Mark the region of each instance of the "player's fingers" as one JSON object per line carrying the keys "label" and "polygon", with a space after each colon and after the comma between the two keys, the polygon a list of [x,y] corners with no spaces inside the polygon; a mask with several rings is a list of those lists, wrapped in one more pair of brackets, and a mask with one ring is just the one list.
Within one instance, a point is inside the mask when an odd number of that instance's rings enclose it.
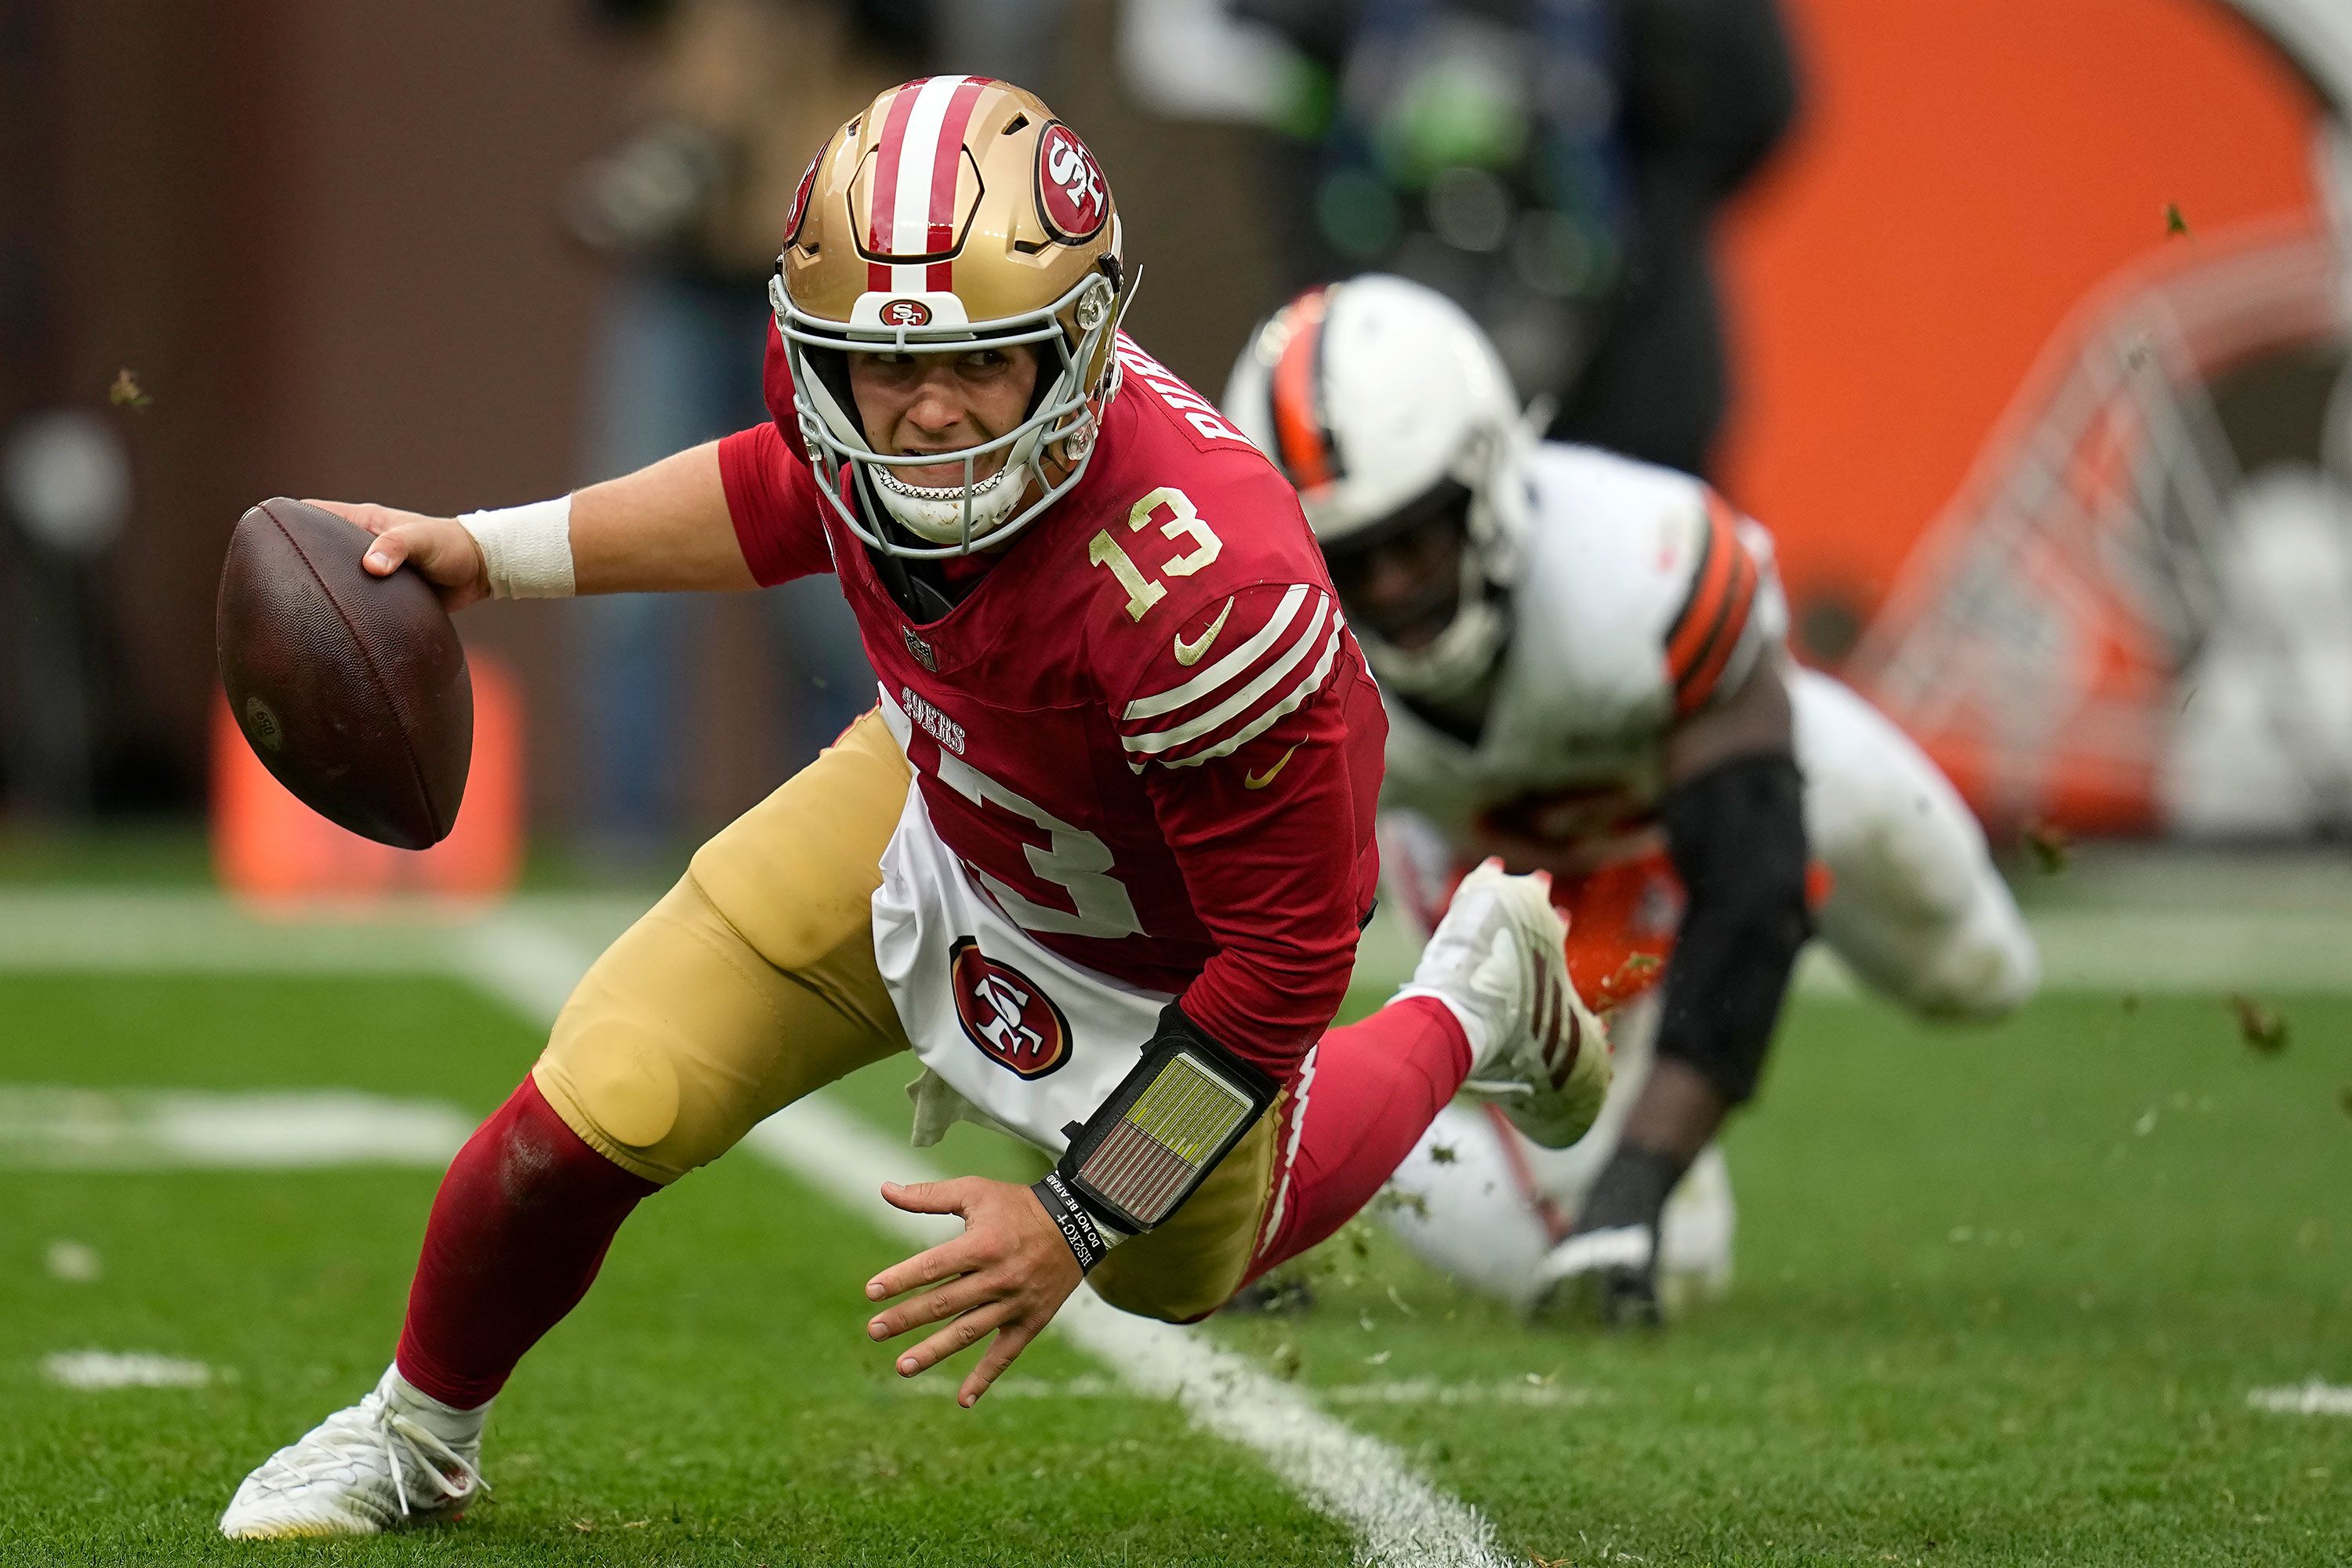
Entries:
{"label": "player's fingers", "polygon": [[400,531],[379,534],[363,557],[363,567],[374,575],[386,576],[398,570],[403,563],[409,559],[410,548],[406,538]]}
{"label": "player's fingers", "polygon": [[869,1336],[877,1341],[887,1340],[922,1325],[945,1320],[1002,1296],[1002,1289],[982,1280],[980,1277],[969,1275],[877,1315],[867,1325]]}
{"label": "player's fingers", "polygon": [[958,1178],[950,1180],[916,1183],[904,1184],[887,1182],[882,1184],[881,1194],[892,1205],[908,1212],[929,1214],[962,1214],[970,1194],[971,1178]]}
{"label": "player's fingers", "polygon": [[969,1272],[985,1261],[981,1248],[965,1235],[939,1245],[891,1267],[868,1281],[865,1290],[869,1300],[878,1301],[922,1287],[937,1284]]}
{"label": "player's fingers", "polygon": [[972,1407],[993,1383],[1012,1363],[1035,1337],[1039,1330],[1024,1323],[1013,1323],[1000,1331],[982,1360],[966,1378],[959,1393],[959,1404],[966,1408]]}
{"label": "player's fingers", "polygon": [[1004,1301],[992,1301],[965,1313],[912,1349],[902,1353],[895,1365],[900,1376],[911,1377],[951,1355],[971,1347],[992,1331],[1006,1324],[1015,1310]]}

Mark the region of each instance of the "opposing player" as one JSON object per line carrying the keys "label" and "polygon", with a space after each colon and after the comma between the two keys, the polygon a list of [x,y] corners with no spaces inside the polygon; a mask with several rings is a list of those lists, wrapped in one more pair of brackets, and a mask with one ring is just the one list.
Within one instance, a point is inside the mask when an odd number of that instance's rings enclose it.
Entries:
{"label": "opposing player", "polygon": [[[1424,287],[1377,275],[1307,292],[1265,323],[1239,359],[1223,406],[1292,478],[1390,708],[1383,859],[1400,906],[1433,921],[1463,868],[1486,856],[1551,872],[1580,993],[1612,1015],[1621,1080],[1599,1135],[1562,1157],[1533,1150],[1477,1111],[1449,1110],[1398,1178],[1421,1205],[1394,1211],[1406,1237],[1443,1265],[1520,1301],[1594,1309],[1606,1320],[1657,1319],[1661,1265],[1711,1283],[1728,1276],[1729,1183],[1709,1142],[1729,1111],[1755,1093],[1797,952],[1815,929],[1867,983],[1927,1016],[1993,1016],[2018,1004],[2039,977],[2032,943],[1964,805],[1917,748],[1846,687],[1790,664],[1769,537],[1696,479],[1591,449],[1533,441],[1494,349],[1465,312]],[[1645,1076],[1623,1070],[1648,1043],[1654,1059]]]}
{"label": "opposing player", "polygon": [[1382,710],[1290,488],[1219,414],[1118,332],[1129,283],[1111,195],[1089,150],[1034,96],[999,82],[945,76],[894,88],[832,137],[808,168],[785,227],[766,382],[773,421],[556,502],[447,520],[357,507],[377,572],[414,563],[457,605],[486,596],[741,587],[835,571],[882,683],[881,704],[800,774],[699,850],[682,881],[600,959],[562,1011],[538,1066],[457,1157],[433,1206],[395,1360],[373,1392],[257,1468],[222,1519],[229,1536],[361,1533],[455,1517],[478,1495],[483,1419],[519,1358],[583,1297],[617,1226],[642,1200],[730,1148],[763,1117],[856,1067],[904,1050],[919,1059],[918,1141],[963,1115],[1016,1133],[1058,1159],[1034,1187],[971,1178],[883,1190],[902,1209],[962,1215],[965,1233],[868,1280],[875,1340],[933,1330],[895,1363],[908,1377],[994,1336],[959,1394],[972,1405],[1082,1281],[1128,1310],[1186,1321],[1329,1233],[1377,1189],[1466,1078],[1544,1144],[1568,1143],[1591,1125],[1608,1081],[1607,1050],[1568,984],[1557,919],[1537,878],[1474,872],[1400,998],[1360,1025],[1329,1029],[1374,893]]}

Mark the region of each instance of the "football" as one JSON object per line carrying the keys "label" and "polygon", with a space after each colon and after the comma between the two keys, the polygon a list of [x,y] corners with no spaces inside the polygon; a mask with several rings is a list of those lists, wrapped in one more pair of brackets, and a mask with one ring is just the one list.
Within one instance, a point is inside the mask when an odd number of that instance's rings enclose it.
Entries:
{"label": "football", "polygon": [[470,762],[474,720],[471,684],[462,642],[432,588],[411,568],[376,578],[361,564],[370,535],[356,525],[314,505],[278,497],[247,510],[230,540],[217,597],[216,638],[222,683],[232,714],[246,740],[271,773],[305,805],[348,830],[394,847],[423,850],[449,835],[459,810]]}

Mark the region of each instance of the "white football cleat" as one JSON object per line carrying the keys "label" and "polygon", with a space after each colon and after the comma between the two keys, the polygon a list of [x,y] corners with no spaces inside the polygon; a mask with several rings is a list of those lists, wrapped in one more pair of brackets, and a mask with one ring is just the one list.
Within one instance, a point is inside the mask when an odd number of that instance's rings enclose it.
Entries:
{"label": "white football cleat", "polygon": [[1703,1303],[1724,1297],[1731,1286],[1736,1215],[1728,1170],[1719,1145],[1710,1142],[1701,1152],[1669,1195],[1657,1226],[1626,1225],[1572,1234],[1554,1246],[1537,1267],[1529,1315],[1538,1321],[1657,1324],[1685,1316]]}
{"label": "white football cleat", "polygon": [[1426,994],[1448,1003],[1463,1020],[1474,1052],[1471,1073],[1463,1092],[1495,1104],[1523,1135],[1547,1148],[1565,1148],[1583,1136],[1598,1116],[1611,1079],[1611,1058],[1604,1027],[1575,994],[1565,960],[1565,920],[1549,902],[1549,878],[1541,872],[1514,877],[1490,858],[1462,880],[1402,995]]}
{"label": "white football cleat", "polygon": [[[295,1444],[280,1449],[244,1480],[220,1521],[221,1532],[231,1539],[277,1539],[372,1534],[456,1521],[486,1488],[478,1466],[482,1411],[458,1412],[422,1395],[389,1368],[381,1383],[358,1405],[337,1412]],[[449,1441],[444,1435],[471,1426],[472,1440]]]}
{"label": "white football cleat", "polygon": [[1658,1233],[1650,1224],[1629,1224],[1575,1233],[1558,1245],[1538,1268],[1537,1290],[1529,1313],[1537,1321],[1579,1318],[1596,1320],[1606,1326],[1658,1326],[1664,1320],[1658,1282]]}

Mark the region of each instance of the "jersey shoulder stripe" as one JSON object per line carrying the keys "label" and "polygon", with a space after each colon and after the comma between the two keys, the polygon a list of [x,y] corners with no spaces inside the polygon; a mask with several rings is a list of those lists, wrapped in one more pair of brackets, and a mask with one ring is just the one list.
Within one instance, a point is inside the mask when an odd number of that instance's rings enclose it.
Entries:
{"label": "jersey shoulder stripe", "polygon": [[1304,585],[1293,585],[1286,591],[1265,623],[1249,639],[1208,668],[1176,687],[1129,702],[1120,715],[1127,721],[1154,718],[1192,703],[1225,687],[1258,661],[1297,618],[1311,591]]}
{"label": "jersey shoulder stripe", "polygon": [[1327,590],[1296,583],[1283,587],[1270,611],[1246,606],[1265,616],[1264,623],[1246,639],[1210,667],[1168,687],[1133,699],[1119,710],[1120,741],[1131,766],[1139,770],[1155,761],[1170,767],[1192,766],[1232,753],[1306,702],[1328,679],[1345,634],[1342,620]]}
{"label": "jersey shoulder stripe", "polygon": [[1755,563],[1739,538],[1737,523],[1727,504],[1711,488],[1705,490],[1706,512],[1699,551],[1688,593],[1670,624],[1665,637],[1665,658],[1677,716],[1685,716],[1705,705],[1713,694],[1746,628],[1760,577]]}

